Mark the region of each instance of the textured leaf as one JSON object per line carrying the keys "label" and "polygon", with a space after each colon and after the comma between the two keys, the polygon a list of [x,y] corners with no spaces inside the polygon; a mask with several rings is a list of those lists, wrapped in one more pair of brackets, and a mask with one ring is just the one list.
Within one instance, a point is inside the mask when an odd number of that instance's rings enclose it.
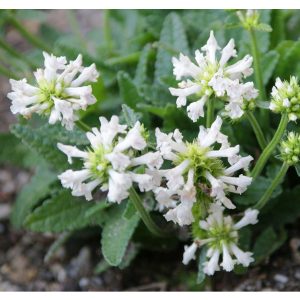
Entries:
{"label": "textured leaf", "polygon": [[0,136],[0,164],[10,164],[23,167],[29,167],[33,165],[33,157],[35,158],[34,162],[36,163],[37,158],[31,150],[21,143],[19,139],[10,133],[1,133]]}
{"label": "textured leaf", "polygon": [[140,217],[136,214],[130,219],[126,219],[122,217],[124,212],[125,206],[125,201],[124,204],[116,206],[109,211],[107,221],[103,229],[101,242],[102,246],[102,253],[107,262],[112,266],[116,266],[120,265],[125,254],[129,241],[135,230],[138,224]]}
{"label": "textured leaf", "polygon": [[58,150],[57,145],[58,142],[65,144],[75,145],[83,145],[87,144],[87,140],[85,136],[84,132],[78,130],[74,128],[74,131],[68,131],[59,125],[51,125],[47,124],[40,127],[41,128],[34,129],[26,125],[17,124],[11,127],[12,133],[22,140],[29,148],[32,148],[50,163],[52,167],[58,170],[63,170],[68,167],[68,163],[66,157],[62,152]]}
{"label": "textured leaf", "polygon": [[126,72],[122,71],[120,71],[117,76],[120,90],[121,96],[124,102],[125,103],[130,107],[134,109],[135,108],[137,103],[142,101],[142,98],[138,91],[137,87],[133,81]]}
{"label": "textured leaf", "polygon": [[148,67],[149,61],[152,55],[151,54],[153,53],[152,46],[149,44],[147,44],[142,51],[137,67],[135,74],[134,81],[137,86],[139,86],[147,81],[148,73]]}
{"label": "textured leaf", "polygon": [[122,111],[126,122],[128,126],[133,127],[138,120],[140,120],[141,116],[141,114],[137,113],[129,107],[127,105],[123,104],[122,107]]}
{"label": "textured leaf", "polygon": [[157,57],[155,65],[155,78],[157,82],[160,77],[170,75],[172,74],[172,64],[171,60],[173,55],[177,52],[181,52],[186,55],[190,53],[189,52],[188,43],[183,24],[180,18],[177,14],[172,12],[165,19],[161,33],[159,43],[164,46],[158,47]]}
{"label": "textured leaf", "polygon": [[272,227],[269,227],[263,231],[258,237],[255,243],[253,251],[255,260],[255,264],[257,264],[269,256],[275,251],[285,242],[286,238],[286,233],[282,228],[279,233],[276,233]]}
{"label": "textured leaf", "polygon": [[32,177],[30,182],[24,186],[18,195],[12,212],[11,219],[12,224],[16,228],[20,228],[23,224],[25,219],[31,212],[34,207],[44,198],[51,192],[50,185],[57,179],[56,175],[48,170],[44,167],[42,167],[37,170],[36,174]]}
{"label": "textured leaf", "polygon": [[[259,176],[250,186],[245,193],[242,194],[234,197],[234,202],[238,203],[239,204],[249,206],[247,205],[252,205],[258,202],[261,197],[270,185],[272,182],[273,178],[269,178],[261,176]],[[274,198],[278,196],[282,191],[281,187],[279,184],[270,198]]]}
{"label": "textured leaf", "polygon": [[72,196],[69,191],[64,190],[55,195],[51,199],[47,200],[30,215],[29,215],[25,221],[25,226],[31,230],[41,232],[60,232],[68,230],[73,230],[83,228],[87,226],[91,223],[90,219],[85,217],[86,211],[93,206],[93,202],[88,202],[81,198],[75,197]]}
{"label": "textured leaf", "polygon": [[205,280],[206,276],[204,272],[204,264],[206,260],[207,248],[206,246],[205,246],[201,248],[199,257],[198,266],[197,283],[200,284]]}

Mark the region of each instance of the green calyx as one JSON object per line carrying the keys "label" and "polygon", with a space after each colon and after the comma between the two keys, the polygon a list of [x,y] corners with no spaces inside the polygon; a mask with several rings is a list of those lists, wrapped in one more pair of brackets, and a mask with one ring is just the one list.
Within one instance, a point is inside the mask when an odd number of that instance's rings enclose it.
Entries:
{"label": "green calyx", "polygon": [[214,91],[213,90],[209,83],[217,71],[219,67],[217,63],[215,64],[210,63],[206,68],[199,76],[196,81],[197,84],[201,85],[201,90],[195,95],[198,97],[202,97],[205,95],[209,96],[212,95]]}
{"label": "green calyx", "polygon": [[58,83],[58,82],[54,80],[50,83],[45,80],[39,82],[40,93],[39,98],[39,102],[42,103],[48,103],[49,105],[47,109],[50,113],[52,106],[53,108],[54,104],[53,98],[64,99],[68,98],[68,95],[65,94],[64,91],[66,87],[65,83],[62,81]]}
{"label": "green calyx", "polygon": [[205,178],[205,174],[207,171],[215,177],[219,177],[219,176],[223,175],[224,168],[223,163],[220,159],[216,158],[211,158],[207,157],[206,153],[212,149],[200,146],[195,142],[186,144],[187,148],[186,152],[178,154],[179,157],[175,164],[178,165],[186,160],[190,160],[190,168],[194,169],[195,175],[195,179],[199,179],[201,177]]}
{"label": "green calyx", "polygon": [[109,160],[105,157],[105,155],[111,152],[111,149],[106,149],[102,146],[101,146],[96,150],[94,151],[90,150],[87,162],[88,162],[90,170],[93,175],[95,179],[101,179],[101,181],[106,182],[107,182],[108,178],[108,171],[110,164]]}
{"label": "green calyx", "polygon": [[280,145],[280,155],[282,160],[289,165],[294,165],[298,163],[300,159],[300,135],[296,133],[292,132],[291,131],[288,135],[287,139],[283,141]]}
{"label": "green calyx", "polygon": [[216,224],[216,225],[206,232],[207,236],[207,238],[211,238],[213,240],[207,244],[211,247],[217,249],[222,250],[222,246],[223,244],[228,245],[232,243],[237,243],[238,236],[236,231],[233,231],[232,226],[223,224],[224,225],[220,226]]}
{"label": "green calyx", "polygon": [[292,75],[290,81],[283,81],[281,86],[276,88],[272,94],[271,104],[271,108],[274,112],[279,113],[287,113],[290,120],[295,120],[300,118],[300,87],[298,83],[298,79]]}

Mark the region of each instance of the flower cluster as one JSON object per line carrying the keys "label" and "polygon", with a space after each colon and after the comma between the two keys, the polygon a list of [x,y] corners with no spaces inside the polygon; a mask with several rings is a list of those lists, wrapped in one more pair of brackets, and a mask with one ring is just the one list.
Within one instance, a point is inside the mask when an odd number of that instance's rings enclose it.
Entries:
{"label": "flower cluster", "polygon": [[94,64],[88,67],[82,67],[82,56],[80,55],[73,61],[67,62],[66,57],[56,57],[44,52],[44,69],[38,69],[34,74],[37,85],[35,86],[28,84],[26,79],[18,80],[11,79],[12,92],[8,94],[8,98],[12,100],[11,111],[15,114],[20,114],[29,119],[33,113],[49,116],[49,123],[53,124],[59,121],[70,131],[78,117],[73,113],[81,109],[85,110],[88,105],[94,104],[96,100],[92,93],[92,89],[90,85],[83,85],[87,82],[96,82],[99,75]]}
{"label": "flower cluster", "polygon": [[293,76],[289,81],[283,81],[279,78],[276,79],[275,85],[272,89],[272,94],[271,92],[272,97],[269,108],[276,113],[284,113],[288,114],[289,120],[294,121],[300,118],[300,87],[297,78]]}
{"label": "flower cluster", "polygon": [[300,160],[300,136],[298,133],[290,132],[288,135],[286,140],[282,141],[280,146],[281,154],[281,159],[289,165],[293,165],[297,164]]}
{"label": "flower cluster", "polygon": [[100,117],[101,124],[100,129],[92,128],[92,132],[87,132],[86,135],[90,143],[90,148],[83,151],[74,146],[58,144],[58,148],[67,155],[69,163],[72,163],[72,157],[82,158],[83,162],[83,169],[74,171],[70,169],[59,175],[62,185],[66,188],[71,188],[73,196],[84,196],[88,200],[92,200],[92,193],[95,188],[100,185],[102,191],[108,191],[107,199],[111,202],[115,202],[119,203],[128,197],[128,191],[134,182],[137,183],[141,192],[148,191],[153,188],[153,183],[152,176],[148,174],[140,174],[135,171],[136,167],[141,166],[145,166],[150,171],[159,168],[163,162],[159,152],[149,152],[139,156],[138,153],[147,147],[147,143],[145,139],[145,131],[142,125],[138,121],[129,131],[126,125],[120,125],[119,120],[117,116],[113,116],[109,122],[105,117]]}
{"label": "flower cluster", "polygon": [[[198,223],[201,230],[201,236],[195,238],[194,243],[190,246],[186,246],[183,256],[183,263],[188,264],[193,259],[195,259],[195,254],[198,248],[206,245],[207,249],[206,256],[210,259],[204,263],[204,272],[208,275],[213,275],[216,271],[220,270],[220,265],[225,271],[229,272],[232,271],[235,265],[238,264],[248,267],[253,260],[251,252],[243,252],[238,246],[238,230],[250,224],[256,224],[257,222],[258,210],[249,209],[245,211],[243,218],[236,223],[234,223],[231,216],[224,216],[223,212],[224,208],[217,204],[212,204],[209,211],[209,215],[206,220],[202,220]],[[220,257],[222,254],[222,262],[219,264]],[[233,255],[235,259],[232,258]]]}
{"label": "flower cluster", "polygon": [[234,40],[232,38],[222,50],[219,61],[216,56],[218,50],[220,49],[212,31],[211,32],[207,44],[200,49],[206,54],[201,53],[199,49],[195,53],[195,59],[197,64],[194,63],[186,56],[181,53],[178,59],[173,56],[173,72],[177,80],[185,79],[178,84],[178,88],[169,88],[170,92],[173,96],[177,96],[177,107],[186,106],[188,96],[195,95],[196,100],[187,106],[188,116],[196,123],[199,117],[204,117],[204,106],[207,101],[213,101],[212,97],[221,98],[226,102],[225,109],[225,114],[234,119],[239,118],[243,115],[244,111],[245,102],[250,102],[257,97],[258,92],[254,87],[253,82],[249,82],[243,83],[241,78],[250,76],[254,70],[251,67],[253,58],[247,55],[241,60],[231,65],[227,65],[229,60],[237,55],[235,48]]}
{"label": "flower cluster", "polygon": [[[231,209],[236,208],[227,196],[229,192],[241,194],[246,190],[247,186],[251,184],[252,178],[241,174],[237,177],[233,176],[235,172],[248,168],[249,164],[253,158],[251,156],[241,157],[239,154],[239,146],[230,147],[227,136],[221,133],[220,130],[222,123],[222,119],[218,116],[211,127],[207,129],[201,126],[198,137],[192,143],[184,142],[183,137],[178,129],[169,134],[162,133],[159,129],[156,129],[157,147],[163,158],[172,162],[174,168],[163,170],[159,170],[160,176],[166,179],[166,187],[159,187],[154,190],[157,200],[162,208],[164,207],[170,210],[164,215],[168,221],[172,221],[182,226],[191,224],[194,220],[192,212],[193,205],[196,201],[196,192],[200,187],[210,190],[210,196],[217,202]],[[216,150],[216,144],[221,144],[220,148]],[[174,201],[174,197],[178,199],[179,205]],[[227,160],[227,166],[224,164]]]}

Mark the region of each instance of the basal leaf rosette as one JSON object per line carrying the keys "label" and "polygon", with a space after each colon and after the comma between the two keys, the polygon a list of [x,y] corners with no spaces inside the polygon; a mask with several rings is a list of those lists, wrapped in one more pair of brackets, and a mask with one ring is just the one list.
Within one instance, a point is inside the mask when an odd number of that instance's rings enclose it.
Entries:
{"label": "basal leaf rosette", "polygon": [[74,170],[70,169],[58,176],[64,188],[71,188],[73,196],[84,196],[88,201],[93,198],[92,193],[98,185],[101,191],[106,192],[108,201],[119,203],[130,195],[128,191],[132,186],[136,182],[141,192],[153,190],[153,179],[151,175],[136,172],[137,167],[143,166],[148,170],[154,170],[160,167],[163,161],[159,152],[148,152],[146,149],[147,145],[145,128],[137,121],[132,129],[128,129],[126,125],[120,125],[119,120],[117,116],[113,116],[109,122],[105,117],[100,117],[100,129],[94,128],[89,132],[85,133],[91,145],[84,150],[80,150],[76,146],[64,145],[59,143],[58,148],[67,155],[69,163],[72,164],[72,158],[80,158],[83,162],[83,166],[81,170]]}
{"label": "basal leaf rosette", "polygon": [[13,91],[8,94],[8,98],[12,101],[11,110],[13,114],[19,114],[29,119],[33,113],[35,113],[49,117],[49,123],[53,124],[59,121],[69,130],[73,129],[74,123],[78,118],[75,112],[79,110],[86,110],[87,106],[95,103],[96,99],[92,94],[92,87],[85,84],[88,82],[96,82],[99,75],[94,64],[88,67],[82,67],[82,55],[79,55],[75,60],[68,63],[66,57],[57,57],[44,52],[44,69],[38,69],[34,74],[36,85],[27,84],[27,79],[17,80],[11,79],[10,83]]}
{"label": "basal leaf rosette", "polygon": [[[209,101],[213,101],[213,98],[218,98],[225,101],[225,114],[234,119],[240,118],[244,112],[244,108],[254,106],[249,104],[249,102],[253,103],[259,92],[254,87],[253,82],[242,83],[242,79],[251,75],[254,71],[251,67],[253,59],[249,54],[242,59],[231,65],[227,64],[229,60],[237,55],[233,38],[227,44],[221,51],[212,31],[211,32],[207,44],[201,48],[202,52],[196,49],[195,56],[196,65],[190,58],[180,53],[179,58],[173,57],[173,72],[177,80],[185,79],[179,83],[177,88],[169,88],[172,95],[177,96],[176,107],[181,107],[187,105],[187,97],[192,96],[197,100],[187,106],[188,116],[195,122],[201,117],[204,117],[204,105]],[[218,60],[218,52],[222,53]]]}
{"label": "basal leaf rosette", "polygon": [[199,205],[202,193],[208,193],[212,201],[221,204],[230,209],[236,208],[228,197],[228,193],[233,193],[242,194],[247,188],[251,184],[252,178],[241,174],[235,177],[235,174],[247,169],[253,158],[250,156],[243,157],[239,155],[240,146],[231,147],[228,141],[228,137],[220,132],[222,121],[221,117],[217,117],[211,127],[207,129],[201,126],[198,137],[191,143],[183,140],[183,136],[178,129],[171,133],[167,134],[163,133],[158,129],[156,129],[157,148],[164,159],[171,162],[173,168],[156,171],[156,182],[161,183],[154,191],[158,205],[160,210],[167,210],[165,217],[168,221],[173,221],[181,226],[186,225],[190,225],[195,220],[192,209],[194,205]]}

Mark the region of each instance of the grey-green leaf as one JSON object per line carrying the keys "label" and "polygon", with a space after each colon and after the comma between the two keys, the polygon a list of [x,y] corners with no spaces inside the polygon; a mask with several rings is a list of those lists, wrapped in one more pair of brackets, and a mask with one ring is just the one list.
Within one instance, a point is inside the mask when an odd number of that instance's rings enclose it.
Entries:
{"label": "grey-green leaf", "polygon": [[39,202],[51,192],[50,185],[57,179],[56,175],[48,170],[43,166],[37,170],[36,174],[32,177],[30,182],[24,186],[18,195],[12,212],[11,219],[12,224],[15,228],[19,228],[23,225],[25,218],[29,215],[32,210]]}
{"label": "grey-green leaf", "polygon": [[124,208],[125,210],[125,205],[119,205],[114,207],[108,212],[108,216],[107,221],[103,229],[101,242],[102,246],[102,253],[104,257],[109,264],[113,266],[117,266],[121,264],[127,248],[129,242],[137,226],[140,219],[136,213],[133,217],[129,219],[123,218]]}
{"label": "grey-green leaf", "polygon": [[33,231],[44,232],[60,232],[68,230],[73,230],[83,228],[87,226],[91,223],[90,219],[85,217],[86,211],[93,206],[93,202],[88,202],[82,198],[74,197],[66,190],[59,191],[55,196],[47,200],[31,214],[26,218],[25,223],[26,227]]}

